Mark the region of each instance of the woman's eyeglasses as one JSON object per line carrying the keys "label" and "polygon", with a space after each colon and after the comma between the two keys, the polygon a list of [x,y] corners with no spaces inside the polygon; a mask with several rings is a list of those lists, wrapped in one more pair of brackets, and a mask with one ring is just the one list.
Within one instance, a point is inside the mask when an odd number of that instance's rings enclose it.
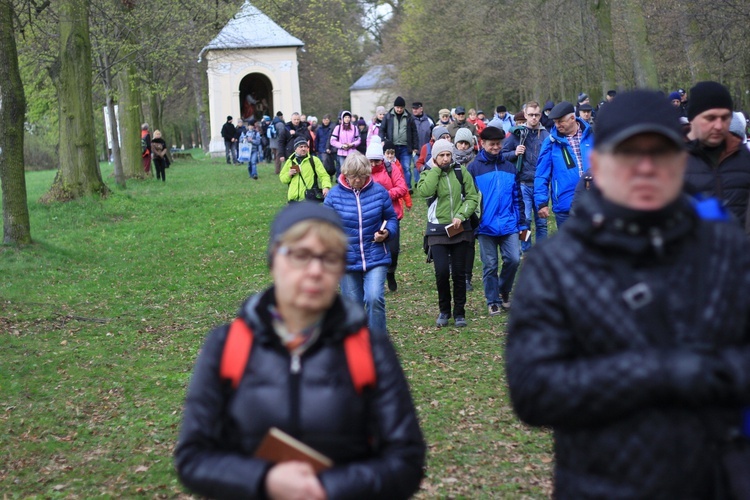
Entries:
{"label": "woman's eyeglasses", "polygon": [[334,252],[326,252],[318,254],[304,248],[298,248],[296,249],[285,246],[280,246],[277,251],[281,255],[286,256],[292,267],[299,269],[307,268],[313,260],[318,260],[326,271],[339,271],[343,264],[343,256]]}

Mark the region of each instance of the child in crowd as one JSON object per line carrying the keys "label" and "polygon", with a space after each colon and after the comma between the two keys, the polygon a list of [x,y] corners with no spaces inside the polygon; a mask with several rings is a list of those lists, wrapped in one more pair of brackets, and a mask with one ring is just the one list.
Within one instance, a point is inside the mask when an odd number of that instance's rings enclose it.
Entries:
{"label": "child in crowd", "polygon": [[[403,167],[398,159],[396,158],[395,147],[392,143],[386,142],[384,146],[384,154],[386,162],[390,163],[394,168],[400,169],[403,175]],[[407,190],[406,195],[401,198],[401,203],[407,210],[411,210],[412,206],[412,200],[411,196]]]}

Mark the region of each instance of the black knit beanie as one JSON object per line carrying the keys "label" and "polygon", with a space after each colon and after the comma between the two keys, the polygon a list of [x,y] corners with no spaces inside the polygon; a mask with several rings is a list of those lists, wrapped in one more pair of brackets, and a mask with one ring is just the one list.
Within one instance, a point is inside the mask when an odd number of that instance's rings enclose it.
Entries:
{"label": "black knit beanie", "polygon": [[290,203],[277,214],[271,226],[268,250],[268,262],[270,267],[272,260],[272,253],[276,245],[284,233],[297,223],[307,220],[312,219],[333,225],[343,232],[341,220],[337,212],[331,208],[320,203],[305,201],[302,202]]}
{"label": "black knit beanie", "polygon": [[394,101],[394,106],[405,107],[406,103],[404,98],[400,96],[398,96]]}
{"label": "black knit beanie", "polygon": [[687,111],[688,120],[692,121],[699,114],[709,109],[722,108],[733,110],[733,103],[732,98],[727,88],[718,82],[710,81],[704,81],[698,83],[690,89]]}

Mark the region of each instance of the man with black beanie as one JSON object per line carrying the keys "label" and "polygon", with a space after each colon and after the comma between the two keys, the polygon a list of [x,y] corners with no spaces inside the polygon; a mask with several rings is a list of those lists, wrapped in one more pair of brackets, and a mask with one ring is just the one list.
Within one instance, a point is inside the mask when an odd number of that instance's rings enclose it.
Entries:
{"label": "man with black beanie", "polygon": [[688,135],[690,156],[685,177],[685,189],[692,194],[702,194],[720,199],[741,225],[745,227],[750,191],[750,153],[742,144],[741,139],[729,133],[729,127],[732,119],[733,101],[728,89],[718,82],[704,81],[696,84],[690,91],[690,98],[687,109],[687,117],[691,125],[691,129]]}
{"label": "man with black beanie", "polygon": [[405,109],[406,103],[404,97],[398,96],[394,101],[393,108],[387,112],[383,119],[379,132],[383,143],[388,142],[392,142],[396,148],[396,156],[402,165],[404,172],[405,180],[410,193],[412,193],[411,176],[411,172],[412,156],[418,154],[418,141],[417,130],[413,118]]}
{"label": "man with black beanie", "polygon": [[224,140],[225,145],[226,163],[230,164],[238,162],[234,151],[233,144],[236,131],[232,116],[227,116],[227,120],[224,124],[221,130],[221,134]]}

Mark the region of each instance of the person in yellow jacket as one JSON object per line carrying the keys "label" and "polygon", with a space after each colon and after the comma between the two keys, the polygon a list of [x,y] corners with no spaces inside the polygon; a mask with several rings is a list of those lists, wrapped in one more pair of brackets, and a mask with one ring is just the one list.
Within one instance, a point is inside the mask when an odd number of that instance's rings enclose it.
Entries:
{"label": "person in yellow jacket", "polygon": [[285,162],[280,172],[279,177],[282,183],[289,185],[287,198],[289,202],[294,202],[308,200],[322,202],[331,187],[331,178],[318,158],[310,154],[309,145],[305,137],[298,137],[295,142],[295,151]]}

